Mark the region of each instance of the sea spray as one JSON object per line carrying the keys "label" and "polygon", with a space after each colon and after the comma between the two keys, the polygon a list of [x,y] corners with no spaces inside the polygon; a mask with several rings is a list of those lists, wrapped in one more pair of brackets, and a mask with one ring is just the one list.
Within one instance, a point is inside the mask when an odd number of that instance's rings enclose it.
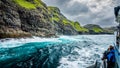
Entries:
{"label": "sea spray", "polygon": [[71,68],[85,68],[93,64],[94,64],[95,60],[100,60],[101,57],[103,52],[106,50],[109,45],[113,44],[114,40],[113,41],[114,36],[112,35],[79,35],[77,36],[62,36],[59,38],[44,38],[36,37],[23,39],[12,39],[0,42],[0,67],[5,68],[10,67],[14,68],[18,67],[27,68],[25,67],[36,68]]}

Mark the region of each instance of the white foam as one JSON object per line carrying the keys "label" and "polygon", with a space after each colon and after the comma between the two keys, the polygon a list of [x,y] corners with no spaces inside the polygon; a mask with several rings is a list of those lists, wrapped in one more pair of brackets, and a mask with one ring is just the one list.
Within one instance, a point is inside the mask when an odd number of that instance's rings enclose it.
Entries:
{"label": "white foam", "polygon": [[[64,42],[59,39],[65,39],[67,40],[79,42],[80,45],[77,45],[81,47],[81,49],[77,48],[75,48],[71,51],[73,52],[77,52],[79,54],[77,55],[71,55],[71,54],[67,56],[63,56],[60,61],[61,65],[57,68],[84,68],[95,62],[91,62],[94,61],[97,59],[99,59],[93,56],[98,55],[101,57],[103,52],[107,49],[109,45],[113,44],[114,38],[114,36],[110,35],[98,35],[100,36],[96,35],[80,35],[78,36],[60,36],[60,38],[42,38],[38,37],[28,38],[15,39],[11,39],[4,41],[0,41],[0,48],[10,48],[22,46],[23,44],[33,42]],[[91,43],[89,47],[88,45],[88,47],[84,45],[85,42],[83,41],[88,41],[86,42]]]}
{"label": "white foam", "polygon": [[44,38],[38,37],[34,37],[32,38],[28,38],[14,39],[10,39],[2,41],[0,41],[0,48],[10,48],[17,47],[21,46],[26,43],[37,42],[60,42],[62,41],[57,38]]}
{"label": "white foam", "polygon": [[[107,49],[109,45],[113,44],[114,40],[114,36],[112,35],[81,35],[83,36],[79,36],[75,37],[74,35],[74,39],[71,35],[71,37],[67,37],[70,39],[80,41],[89,41],[91,43],[92,41],[93,45],[92,43],[89,47],[82,47],[82,44],[84,43],[80,43],[80,45],[82,48],[83,49],[76,48],[72,51],[74,51],[78,53],[80,55],[73,55],[71,54],[67,56],[62,57],[60,61],[61,65],[57,68],[85,68],[93,64],[94,64],[95,60],[100,60],[102,56],[102,53]],[[69,60],[72,59],[72,61]]]}

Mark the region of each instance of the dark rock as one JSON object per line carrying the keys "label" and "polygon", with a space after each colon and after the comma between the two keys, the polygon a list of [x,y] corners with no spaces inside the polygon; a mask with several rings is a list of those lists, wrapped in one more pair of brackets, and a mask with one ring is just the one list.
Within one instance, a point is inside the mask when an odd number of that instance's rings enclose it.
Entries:
{"label": "dark rock", "polygon": [[[18,33],[19,35],[19,31],[23,33],[20,33],[20,34],[24,35],[24,33],[27,33],[31,35],[37,36],[48,37],[55,36],[57,34],[64,34],[68,35],[77,34],[77,33],[74,28],[70,25],[65,25],[60,22],[58,22],[56,23],[51,21],[51,14],[48,13],[51,11],[49,11],[47,6],[42,2],[40,4],[43,6],[41,7],[42,6],[37,6],[36,9],[28,9],[21,6],[14,2],[12,1],[14,0],[0,0],[0,32],[1,30],[0,35],[2,38],[6,37],[4,38],[11,37],[17,37],[20,35],[14,36],[14,34]],[[57,15],[64,17],[62,18],[66,18],[61,14],[59,9],[57,9],[53,11],[53,13],[55,12],[59,14]],[[25,0],[32,3],[33,4],[34,4],[36,3],[32,0]],[[11,30],[9,30],[9,28],[12,29],[12,33]],[[13,36],[9,36],[11,35],[13,34]],[[16,29],[17,27],[17,31]],[[9,32],[6,32],[7,31]]]}

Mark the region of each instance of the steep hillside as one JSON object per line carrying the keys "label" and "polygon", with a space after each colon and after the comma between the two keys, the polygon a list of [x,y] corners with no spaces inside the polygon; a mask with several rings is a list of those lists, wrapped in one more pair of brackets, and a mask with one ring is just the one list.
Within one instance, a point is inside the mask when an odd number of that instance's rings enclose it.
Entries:
{"label": "steep hillside", "polygon": [[66,18],[60,11],[57,7],[48,6],[50,7],[48,7],[49,13],[51,16],[50,20],[51,18],[51,20],[54,24],[56,33],[59,34],[71,35],[72,34],[77,34],[77,32],[74,27],[74,26],[71,25],[75,23],[71,21]]}
{"label": "steep hillside", "polygon": [[89,33],[92,34],[100,34],[104,32],[104,30],[98,25],[92,24],[88,24],[84,26],[85,28],[89,29]]}
{"label": "steep hillside", "polygon": [[85,34],[87,33],[92,34],[96,34],[105,33],[106,29],[103,32],[103,30],[100,26],[96,25],[89,24],[85,26],[85,28],[81,26],[79,22],[74,22],[70,20],[69,20],[60,12],[59,8],[50,6],[45,6],[47,5],[40,0],[0,0],[0,38],[11,38],[26,37],[35,36],[48,37],[52,37],[58,35],[68,35]]}
{"label": "steep hillside", "polygon": [[[84,27],[80,26],[79,22],[73,22],[73,21],[68,20],[60,11],[60,10],[56,7],[49,6],[48,9],[52,17],[51,17],[51,21],[53,21],[57,26],[61,27],[61,29],[60,28],[56,28],[57,31],[59,32],[62,32],[62,31],[65,32],[65,34],[69,34],[69,32],[75,32],[76,33],[76,31],[80,33],[85,33],[85,32],[88,32],[88,29],[85,28]],[[68,29],[66,30],[66,26],[69,26],[67,28],[69,27],[69,31],[68,31]],[[74,31],[72,30],[75,29]],[[63,24],[64,26],[62,26]],[[59,24],[59,25],[58,25]],[[60,25],[61,25],[61,26]]]}
{"label": "steep hillside", "polygon": [[90,31],[88,29],[81,26],[79,22],[75,22],[74,25],[74,27],[79,33],[80,34],[88,33]]}
{"label": "steep hillside", "polygon": [[46,4],[45,4],[40,0],[0,0],[0,38],[18,37],[34,36],[38,36],[47,37],[56,36],[56,34],[62,34],[71,35],[78,34],[78,27],[74,27],[74,22],[73,22],[69,20],[63,15],[61,14],[59,9],[55,7],[47,7]]}

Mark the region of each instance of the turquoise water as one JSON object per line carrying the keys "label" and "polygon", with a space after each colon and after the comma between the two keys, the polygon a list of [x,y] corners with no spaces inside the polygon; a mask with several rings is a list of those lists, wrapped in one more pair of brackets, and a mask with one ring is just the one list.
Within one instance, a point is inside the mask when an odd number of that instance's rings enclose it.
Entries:
{"label": "turquoise water", "polygon": [[80,35],[76,36],[61,36],[58,38],[43,38],[37,37],[29,38],[13,39],[9,39],[5,40],[5,39],[0,41],[0,67],[5,68],[9,67],[10,68],[19,68],[17,67],[24,68],[30,67],[33,68],[69,68],[85,68],[90,65],[94,64],[95,60],[100,60],[101,56],[102,58],[102,53],[106,50],[108,46],[113,44],[114,42],[114,35]]}

